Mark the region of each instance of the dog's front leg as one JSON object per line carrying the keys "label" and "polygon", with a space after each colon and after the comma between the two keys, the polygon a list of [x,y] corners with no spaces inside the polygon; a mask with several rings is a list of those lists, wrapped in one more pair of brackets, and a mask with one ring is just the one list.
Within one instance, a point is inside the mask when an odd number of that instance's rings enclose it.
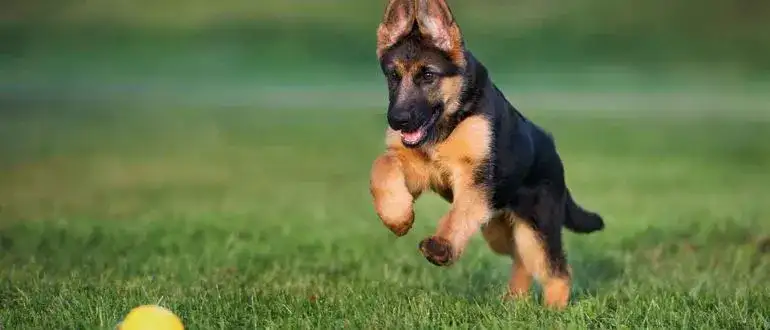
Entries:
{"label": "dog's front leg", "polygon": [[405,151],[401,152],[393,150],[381,155],[373,162],[370,179],[370,191],[376,211],[382,222],[397,236],[403,236],[411,229],[414,219],[413,202],[424,190],[427,185],[427,173],[420,170],[421,166],[417,163],[410,162],[411,158]]}
{"label": "dog's front leg", "polygon": [[455,172],[453,176],[453,185],[454,197],[451,209],[440,221],[436,233],[432,236],[420,241],[419,248],[428,261],[438,266],[448,266],[452,264],[462,255],[469,240],[480,228],[485,223],[492,217],[493,211],[489,204],[487,188],[482,184],[474,182],[472,170],[463,169]]}

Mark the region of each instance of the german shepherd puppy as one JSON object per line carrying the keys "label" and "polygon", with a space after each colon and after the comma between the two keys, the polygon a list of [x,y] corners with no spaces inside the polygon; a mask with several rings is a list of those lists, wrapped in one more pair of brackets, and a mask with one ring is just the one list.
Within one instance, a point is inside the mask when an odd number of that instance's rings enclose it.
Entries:
{"label": "german shepherd puppy", "polygon": [[389,90],[389,104],[387,114],[386,151],[372,162],[370,190],[376,212],[384,224],[399,237],[405,235],[412,226],[414,218],[413,203],[424,191],[432,190],[451,203],[451,209],[440,221],[435,234],[422,240],[418,248],[428,261],[439,266],[452,265],[462,254],[471,236],[480,229],[488,245],[495,253],[509,256],[514,260],[506,297],[514,298],[527,296],[533,277],[543,286],[545,306],[564,308],[569,300],[571,285],[571,269],[567,263],[562,243],[562,226],[579,233],[591,233],[605,228],[602,217],[577,205],[566,186],[563,165],[551,135],[525,117],[511,105],[491,80],[486,69],[465,47],[461,32],[445,0],[390,0],[377,31],[377,53]]}

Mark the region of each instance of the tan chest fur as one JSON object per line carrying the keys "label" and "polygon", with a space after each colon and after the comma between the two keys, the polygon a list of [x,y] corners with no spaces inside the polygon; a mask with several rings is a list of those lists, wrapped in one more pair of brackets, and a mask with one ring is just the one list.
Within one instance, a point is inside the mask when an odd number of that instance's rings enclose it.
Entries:
{"label": "tan chest fur", "polygon": [[413,192],[417,192],[429,188],[451,202],[453,193],[457,185],[468,185],[472,179],[475,169],[483,163],[489,156],[491,137],[490,125],[487,119],[481,116],[473,116],[466,119],[458,125],[446,140],[427,148],[413,149],[407,148],[402,144],[400,134],[388,128],[386,135],[386,144],[389,150],[395,153],[401,162],[406,176],[409,190]]}

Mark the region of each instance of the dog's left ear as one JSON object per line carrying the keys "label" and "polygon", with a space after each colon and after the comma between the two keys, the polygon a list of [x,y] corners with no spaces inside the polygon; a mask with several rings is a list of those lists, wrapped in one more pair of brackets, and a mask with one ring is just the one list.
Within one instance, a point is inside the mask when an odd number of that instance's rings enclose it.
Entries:
{"label": "dog's left ear", "polygon": [[422,35],[426,37],[438,48],[450,54],[456,60],[461,60],[462,58],[464,44],[461,32],[448,5],[445,0],[417,0],[417,21]]}

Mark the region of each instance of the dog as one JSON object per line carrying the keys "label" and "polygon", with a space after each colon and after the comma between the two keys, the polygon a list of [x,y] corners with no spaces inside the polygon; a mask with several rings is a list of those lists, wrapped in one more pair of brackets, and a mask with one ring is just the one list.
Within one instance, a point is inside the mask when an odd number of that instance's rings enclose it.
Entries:
{"label": "dog", "polygon": [[369,187],[376,213],[387,228],[399,237],[407,234],[414,221],[413,203],[424,191],[433,191],[451,204],[451,209],[440,219],[435,234],[420,241],[418,248],[429,262],[438,266],[450,266],[461,257],[470,238],[480,230],[491,251],[513,259],[512,273],[505,298],[522,298],[528,294],[533,279],[542,285],[545,306],[560,309],[566,307],[570,296],[572,272],[567,262],[562,241],[562,228],[585,234],[604,230],[604,219],[598,214],[584,209],[574,201],[566,185],[563,165],[551,134],[528,119],[511,105],[492,81],[486,68],[467,49],[459,26],[445,0],[389,0],[377,32],[377,56],[388,87],[387,128],[385,132],[385,151],[373,161]]}

